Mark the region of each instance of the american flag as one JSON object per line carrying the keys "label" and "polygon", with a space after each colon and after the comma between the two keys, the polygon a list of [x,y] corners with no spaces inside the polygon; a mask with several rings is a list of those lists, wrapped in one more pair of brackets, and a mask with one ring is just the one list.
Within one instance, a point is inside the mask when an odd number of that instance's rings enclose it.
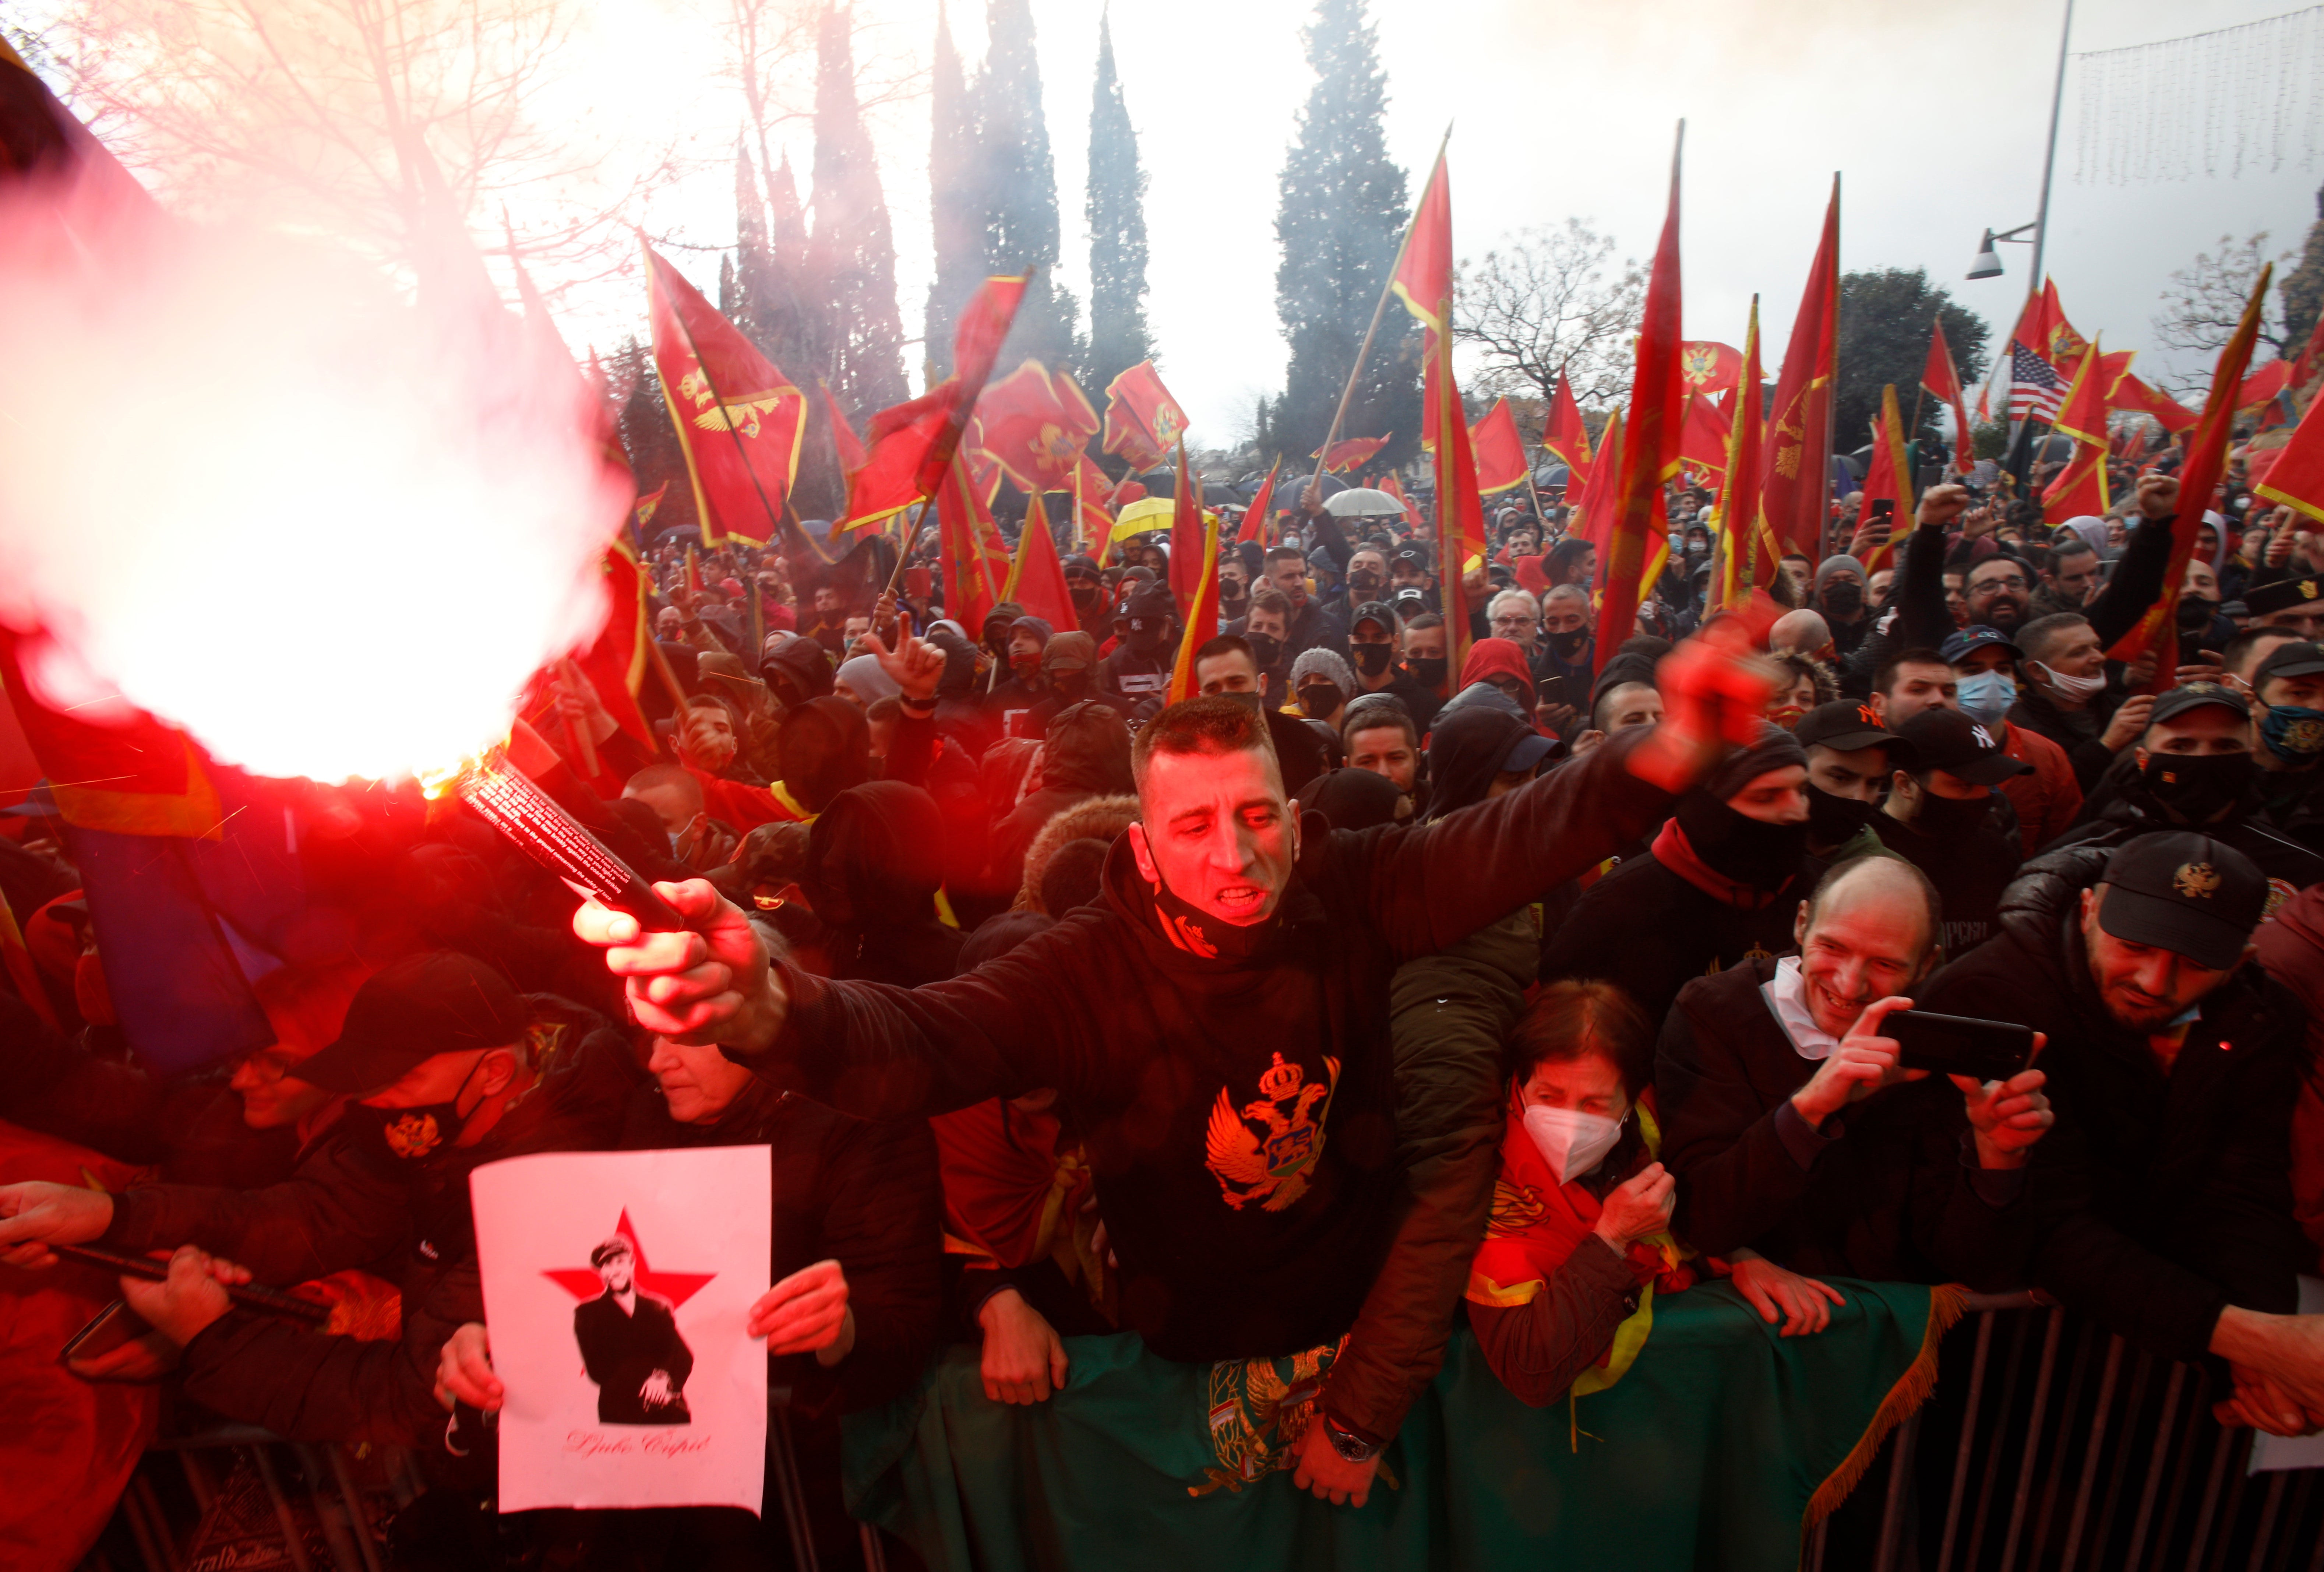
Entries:
{"label": "american flag", "polygon": [[2011,380],[2008,404],[2011,418],[2055,421],[2067,391],[2054,369],[2033,350],[2013,338],[2011,345]]}

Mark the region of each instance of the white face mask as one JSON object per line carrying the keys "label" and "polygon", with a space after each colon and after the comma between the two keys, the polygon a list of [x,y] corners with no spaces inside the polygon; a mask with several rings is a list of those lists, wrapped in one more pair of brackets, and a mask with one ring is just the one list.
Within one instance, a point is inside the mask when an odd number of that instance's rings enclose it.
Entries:
{"label": "white face mask", "polygon": [[1526,1131],[1562,1184],[1592,1172],[1619,1139],[1621,1122],[1598,1114],[1536,1105],[1526,1107],[1523,1119]]}
{"label": "white face mask", "polygon": [[2086,699],[2098,694],[2105,686],[2104,675],[2091,677],[2070,676],[2057,671],[2042,661],[2032,661],[2028,665],[2040,672],[2045,683],[2068,698]]}

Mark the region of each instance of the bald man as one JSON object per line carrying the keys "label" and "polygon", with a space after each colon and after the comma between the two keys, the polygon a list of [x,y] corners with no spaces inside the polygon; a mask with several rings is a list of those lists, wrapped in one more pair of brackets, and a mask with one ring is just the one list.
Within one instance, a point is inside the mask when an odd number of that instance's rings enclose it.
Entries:
{"label": "bald man", "polygon": [[1665,1161],[1678,1177],[1678,1229],[1702,1251],[1726,1256],[1747,1251],[1786,1269],[1780,1276],[1754,1267],[1745,1290],[1771,1323],[1781,1310],[1786,1333],[1821,1329],[1839,1294],[1814,1280],[1825,1274],[1930,1283],[1956,1281],[1998,1288],[2018,1281],[2031,1244],[2022,1192],[2028,1151],[2052,1124],[2038,1068],[1991,1084],[1904,1069],[1883,1024],[1941,960],[1941,913],[1935,890],[1916,868],[1894,857],[1865,856],[1840,864],[1825,875],[1796,919],[1797,956],[1753,961],[1690,983],[1680,993],[1658,1042],[1656,1084],[1664,1112]]}

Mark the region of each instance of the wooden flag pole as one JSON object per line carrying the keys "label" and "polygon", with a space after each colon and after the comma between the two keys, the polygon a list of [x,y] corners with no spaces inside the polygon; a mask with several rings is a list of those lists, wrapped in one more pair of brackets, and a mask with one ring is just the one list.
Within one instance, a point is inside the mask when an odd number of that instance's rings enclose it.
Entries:
{"label": "wooden flag pole", "polygon": [[[1372,317],[1345,384],[1314,470],[1311,471],[1309,485],[1319,488],[1323,467],[1338,438],[1359,379],[1368,359],[1416,224],[1419,207],[1416,204],[1415,215],[1407,227],[1384,283]],[[1435,162],[1442,161],[1452,126],[1449,121]],[[1300,505],[1305,506],[1305,492],[1303,487]]]}

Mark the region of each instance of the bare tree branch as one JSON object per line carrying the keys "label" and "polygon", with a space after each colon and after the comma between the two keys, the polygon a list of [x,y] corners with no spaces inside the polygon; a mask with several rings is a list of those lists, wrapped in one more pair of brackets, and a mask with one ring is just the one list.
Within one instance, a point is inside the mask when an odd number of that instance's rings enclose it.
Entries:
{"label": "bare tree branch", "polygon": [[[2188,267],[2174,272],[2163,298],[2164,310],[2151,319],[2159,343],[2165,348],[2198,353],[2204,357],[2203,368],[2190,375],[2163,378],[2165,387],[2177,397],[2200,399],[2209,389],[2210,365],[2236,330],[2266,256],[2267,231],[2257,232],[2239,243],[2223,235],[2217,254],[2200,254]],[[2277,357],[2288,353],[2280,296],[2263,304],[2258,342],[2274,348]],[[2297,254],[2287,251],[2275,259],[2281,272]]]}
{"label": "bare tree branch", "polygon": [[1510,394],[1548,401],[1561,377],[1571,377],[1573,396],[1583,405],[1604,408],[1627,397],[1631,374],[1630,341],[1640,319],[1646,276],[1635,259],[1613,263],[1614,242],[1570,217],[1563,227],[1521,230],[1480,259],[1462,261],[1456,294],[1455,338],[1482,352],[1484,366],[1471,380],[1476,393],[1487,397]]}

